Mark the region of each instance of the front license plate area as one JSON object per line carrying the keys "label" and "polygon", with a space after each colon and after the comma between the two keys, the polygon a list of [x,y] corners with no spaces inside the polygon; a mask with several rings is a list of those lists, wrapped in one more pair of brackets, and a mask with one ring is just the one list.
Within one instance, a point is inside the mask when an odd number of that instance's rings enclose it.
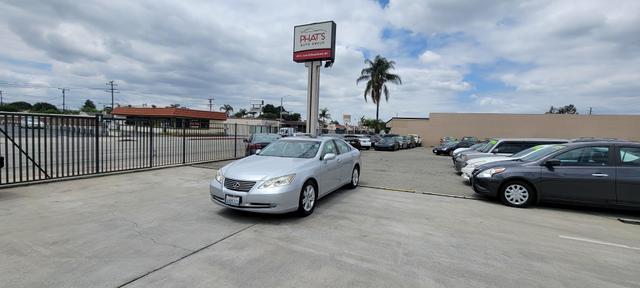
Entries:
{"label": "front license plate area", "polygon": [[225,195],[225,204],[233,206],[239,206],[241,201],[241,197],[239,196],[229,195]]}

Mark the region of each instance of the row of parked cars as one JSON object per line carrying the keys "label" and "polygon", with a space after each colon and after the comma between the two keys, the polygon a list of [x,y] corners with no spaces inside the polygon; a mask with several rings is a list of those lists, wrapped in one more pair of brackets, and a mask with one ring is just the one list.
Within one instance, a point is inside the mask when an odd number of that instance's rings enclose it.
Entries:
{"label": "row of parked cars", "polygon": [[[418,135],[414,134],[404,135],[391,134],[381,135],[374,134],[370,135],[362,134],[331,134],[329,135],[322,135],[324,136],[338,138],[343,140],[348,143],[353,147],[359,150],[369,150],[373,148],[376,150],[383,150],[394,151],[402,149],[408,149],[422,146],[422,138]],[[264,148],[271,143],[284,137],[287,137],[280,134],[270,133],[257,133],[252,135],[243,141],[247,144],[245,156],[254,155],[259,150]],[[301,133],[296,133],[291,136],[309,136],[307,135],[296,135]]]}
{"label": "row of parked cars", "polygon": [[374,143],[374,149],[377,150],[396,151],[402,149],[409,149],[422,146],[422,139],[419,135],[413,134],[406,135],[390,134],[382,135],[379,140]]}
{"label": "row of parked cars", "polygon": [[522,139],[488,139],[477,143],[467,148],[459,148],[450,152],[455,169],[471,186],[476,193],[498,198],[506,205],[516,207],[526,207],[544,201],[578,203],[593,205],[616,206],[640,208],[640,143],[614,139],[596,139],[592,138],[568,139],[547,139],[526,138]]}

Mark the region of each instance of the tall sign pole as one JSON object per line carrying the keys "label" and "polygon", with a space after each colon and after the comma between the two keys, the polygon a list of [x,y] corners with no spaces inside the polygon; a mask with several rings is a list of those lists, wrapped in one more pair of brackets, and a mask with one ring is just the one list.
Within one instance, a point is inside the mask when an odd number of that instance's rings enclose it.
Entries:
{"label": "tall sign pole", "polygon": [[332,20],[327,22],[314,23],[296,26],[294,28],[293,60],[296,62],[303,62],[308,70],[307,111],[306,133],[317,136],[320,131],[318,115],[319,115],[319,100],[320,68],[325,60],[325,68],[331,67],[335,59],[335,47],[336,25]]}

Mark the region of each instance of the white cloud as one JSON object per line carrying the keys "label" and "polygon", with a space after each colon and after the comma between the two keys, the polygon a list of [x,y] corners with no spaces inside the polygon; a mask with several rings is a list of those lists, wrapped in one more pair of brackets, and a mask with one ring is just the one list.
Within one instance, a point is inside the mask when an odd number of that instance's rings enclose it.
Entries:
{"label": "white cloud", "polygon": [[419,60],[424,63],[431,63],[438,62],[442,57],[438,54],[432,51],[428,50],[427,50],[419,56]]}
{"label": "white cloud", "polygon": [[[332,68],[321,70],[321,106],[328,107],[335,118],[340,119],[343,113],[373,117],[376,105],[363,102],[363,85],[356,85],[355,80],[363,66],[365,51],[373,56],[379,53],[397,62],[396,71],[403,79],[403,86],[390,85],[391,97],[388,103],[382,103],[380,111],[384,118],[397,115],[424,116],[429,112],[459,111],[543,112],[551,105],[573,104],[583,109],[589,106],[604,113],[638,113],[640,82],[640,1],[538,1],[532,2],[510,1],[392,0],[384,10],[376,1],[360,0],[344,2],[280,1],[248,1],[112,1],[108,3],[96,1],[3,1],[0,5],[0,80],[18,83],[44,83],[53,89],[2,87],[10,100],[49,101],[60,106],[58,87],[71,87],[69,102],[77,107],[88,97],[99,103],[111,102],[103,90],[105,81],[116,80],[121,90],[116,102],[135,105],[146,104],[166,105],[177,102],[195,108],[207,109],[207,98],[215,97],[215,104],[232,104],[236,109],[249,106],[249,100],[258,98],[277,104],[283,96],[286,106],[304,114],[306,94],[306,69],[290,60],[293,25],[330,19],[338,24],[337,61]],[[427,38],[423,50],[411,55],[404,53],[410,44],[396,38],[385,38],[382,33],[386,27],[406,29],[414,36]],[[479,77],[503,84],[505,91],[485,91],[472,80],[464,80],[478,65],[487,67]],[[34,65],[21,65],[19,61],[31,61]],[[475,97],[459,97],[474,92]],[[50,69],[38,65],[51,64]]]}

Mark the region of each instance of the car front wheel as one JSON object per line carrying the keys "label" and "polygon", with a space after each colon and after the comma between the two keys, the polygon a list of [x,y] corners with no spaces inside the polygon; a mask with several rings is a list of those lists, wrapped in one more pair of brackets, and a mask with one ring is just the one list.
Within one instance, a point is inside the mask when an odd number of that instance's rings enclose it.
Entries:
{"label": "car front wheel", "polygon": [[315,185],[311,181],[307,181],[304,185],[302,189],[300,194],[298,211],[297,211],[300,216],[305,217],[313,213],[315,208],[315,204],[317,199],[317,193]]}
{"label": "car front wheel", "polygon": [[354,189],[359,185],[359,176],[360,178],[359,172],[359,168],[357,167],[355,167],[352,172],[351,181],[349,185],[349,188]]}
{"label": "car front wheel", "polygon": [[530,206],[534,202],[535,193],[533,189],[529,184],[519,181],[513,181],[505,184],[501,189],[500,193],[500,197],[503,203],[508,206],[522,208]]}

